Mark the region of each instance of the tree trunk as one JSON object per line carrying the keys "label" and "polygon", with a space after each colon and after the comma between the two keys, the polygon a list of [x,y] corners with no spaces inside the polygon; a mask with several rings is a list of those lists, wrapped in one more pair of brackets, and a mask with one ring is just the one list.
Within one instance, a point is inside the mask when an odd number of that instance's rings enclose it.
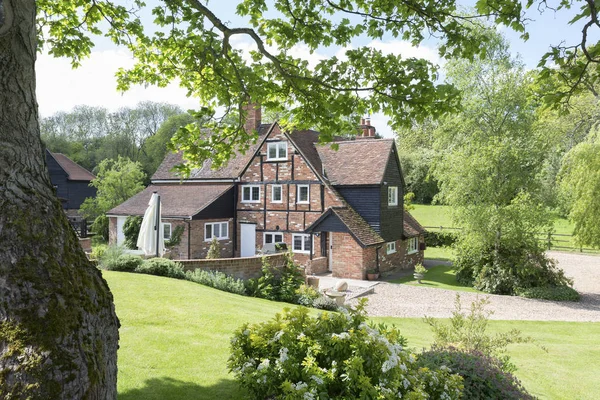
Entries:
{"label": "tree trunk", "polygon": [[111,294],[99,271],[87,260],[51,186],[39,133],[34,66],[36,55],[35,0],[0,0],[0,399],[116,399],[116,354],[118,346],[118,325]]}

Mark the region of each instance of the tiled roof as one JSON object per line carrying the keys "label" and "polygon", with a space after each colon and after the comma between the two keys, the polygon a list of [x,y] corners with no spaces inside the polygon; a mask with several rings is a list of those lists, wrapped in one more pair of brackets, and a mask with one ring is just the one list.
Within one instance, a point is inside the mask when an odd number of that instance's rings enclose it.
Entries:
{"label": "tiled roof", "polygon": [[319,156],[327,178],[332,185],[379,185],[383,180],[383,178],[394,141],[391,139],[359,139],[350,141],[336,142],[339,147],[337,151],[332,149],[330,145],[317,145],[317,151]]}
{"label": "tiled roof", "polygon": [[55,153],[49,152],[51,155],[61,167],[68,175],[68,180],[85,181],[90,181],[96,178],[94,175],[76,163],[63,154],[59,153]]}
{"label": "tiled roof", "polygon": [[[272,124],[263,124],[258,127],[259,137],[255,144],[251,145],[245,154],[237,153],[233,156],[225,167],[215,170],[211,168],[211,160],[206,160],[200,168],[193,169],[188,179],[234,179],[239,177],[261,143],[265,136],[270,130]],[[159,180],[178,180],[181,178],[176,173],[172,171],[173,167],[183,163],[182,152],[168,154],[152,177],[152,181]]]}
{"label": "tiled roof", "polygon": [[328,217],[335,216],[348,228],[348,230],[363,247],[366,247],[378,244],[383,243],[384,239],[372,229],[370,225],[352,208],[348,206],[342,207],[330,207],[310,226],[306,230],[306,232],[311,232],[323,221]]}
{"label": "tiled roof", "polygon": [[404,222],[403,224],[404,236],[408,238],[413,237],[426,233],[426,231],[416,219],[408,212],[404,210],[404,216],[403,220]]}
{"label": "tiled roof", "polygon": [[177,184],[173,184],[155,185],[151,185],[142,191],[106,213],[110,215],[143,215],[147,207],[153,192],[157,192],[161,197],[162,217],[190,217],[195,215],[222,195],[233,186],[231,185],[213,184]]}

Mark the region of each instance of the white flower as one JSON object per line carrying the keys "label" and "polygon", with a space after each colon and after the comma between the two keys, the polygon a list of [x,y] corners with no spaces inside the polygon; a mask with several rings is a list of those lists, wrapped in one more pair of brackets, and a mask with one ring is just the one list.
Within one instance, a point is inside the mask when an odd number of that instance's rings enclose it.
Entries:
{"label": "white flower", "polygon": [[312,377],[311,375],[311,379],[313,379],[318,385],[322,385],[323,383],[323,379],[321,377],[313,375]]}
{"label": "white flower", "polygon": [[288,349],[284,347],[285,348],[281,348],[279,354],[280,354],[279,361],[280,363],[284,363],[289,357],[288,356]]}
{"label": "white flower", "polygon": [[305,336],[305,335],[302,331],[297,337],[298,340],[302,340]]}
{"label": "white flower", "polygon": [[410,382],[406,379],[403,380],[403,385],[406,390],[410,385]]}
{"label": "white flower", "polygon": [[265,359],[258,365],[257,370],[259,371],[265,368],[268,368],[270,364],[270,363],[269,359]]}
{"label": "white flower", "polygon": [[308,385],[304,382],[301,381],[295,384],[292,384],[295,390],[299,391],[304,389],[308,387]]}
{"label": "white flower", "polygon": [[243,331],[243,335],[248,336],[250,333],[251,332],[247,329]]}

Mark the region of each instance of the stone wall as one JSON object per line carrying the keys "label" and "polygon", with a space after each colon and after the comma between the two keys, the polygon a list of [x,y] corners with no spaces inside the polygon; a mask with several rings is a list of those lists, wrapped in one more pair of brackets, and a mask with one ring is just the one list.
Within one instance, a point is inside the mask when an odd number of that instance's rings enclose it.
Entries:
{"label": "stone wall", "polygon": [[[196,269],[219,271],[239,279],[249,279],[261,277],[262,255],[256,257],[234,258],[212,259],[177,260],[181,263],[186,271],[192,271]],[[286,260],[286,253],[282,254],[265,255],[272,267],[279,268],[285,264]]]}

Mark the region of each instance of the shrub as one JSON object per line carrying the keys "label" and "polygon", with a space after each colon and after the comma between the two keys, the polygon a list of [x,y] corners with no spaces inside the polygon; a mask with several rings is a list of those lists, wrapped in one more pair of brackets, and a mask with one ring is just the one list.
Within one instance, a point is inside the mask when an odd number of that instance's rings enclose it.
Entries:
{"label": "shrub", "polygon": [[437,369],[444,366],[450,368],[451,372],[459,374],[463,379],[463,399],[489,399],[520,400],[535,399],[523,387],[518,379],[510,373],[503,371],[503,365],[501,361],[475,350],[462,351],[451,347],[449,348],[434,348],[419,355],[418,360],[419,366],[433,369]]}
{"label": "shrub", "polygon": [[519,289],[516,291],[517,295],[528,298],[558,301],[571,301],[576,302],[580,300],[580,295],[576,290],[568,286],[562,286],[554,287],[551,286],[547,287],[536,287],[525,289]]}
{"label": "shrub", "polygon": [[99,245],[94,245],[92,246],[92,250],[90,254],[90,259],[95,260],[100,260],[102,256],[105,252],[108,247],[107,245],[103,244],[97,244]]}
{"label": "shrub", "polygon": [[116,271],[133,272],[145,261],[141,257],[129,254],[123,254],[116,259],[110,266],[105,269]]}
{"label": "shrub", "polygon": [[286,258],[286,262],[282,268],[278,269],[271,267],[266,256],[262,258],[262,274],[260,278],[247,284],[248,293],[252,296],[264,298],[275,301],[283,301],[293,303],[297,303],[297,296],[296,292],[300,286],[305,282],[302,273],[298,267],[294,262],[291,253],[287,253]]}
{"label": "shrub", "polygon": [[475,287],[476,289],[495,294],[507,294],[512,295],[516,293],[517,289],[528,289],[533,287],[560,286],[572,286],[572,280],[566,277],[561,269],[557,268],[555,261],[547,258],[541,248],[532,249],[527,247],[513,248],[486,248],[482,249],[466,245],[458,247],[454,267],[457,279],[462,284]]}
{"label": "shrub", "polygon": [[177,262],[163,258],[153,258],[144,261],[140,266],[136,268],[135,272],[153,275],[169,277],[179,279],[185,279],[186,275],[181,264]]}
{"label": "shrub", "polygon": [[213,238],[211,242],[206,259],[217,259],[221,258],[221,251],[219,245],[219,243],[216,237],[213,237]]}
{"label": "shrub", "polygon": [[102,214],[96,218],[90,227],[92,232],[97,236],[102,238],[105,243],[109,240],[109,219],[106,215]]}
{"label": "shrub", "polygon": [[137,249],[137,244],[139,233],[141,226],[143,218],[140,216],[128,216],[123,226],[123,233],[125,238],[124,243],[125,246],[130,249]]}
{"label": "shrub", "polygon": [[101,269],[112,270],[114,266],[118,261],[118,260],[124,253],[124,247],[117,245],[111,245],[106,248],[102,253],[98,260],[98,265]]}
{"label": "shrub", "polygon": [[461,379],[458,375],[451,375],[446,368],[436,369],[418,368],[415,356],[404,349],[405,342],[396,328],[368,325],[365,310],[365,301],[361,301],[356,309],[342,313],[322,313],[316,317],[309,316],[307,308],[284,309],[283,314],[277,314],[274,319],[260,324],[252,325],[245,324],[238,329],[231,340],[231,354],[228,361],[228,367],[242,386],[249,391],[252,397],[257,399],[278,398],[292,399],[341,398],[383,399],[412,398],[416,399],[435,398],[458,399],[460,395]]}
{"label": "shrub", "polygon": [[453,232],[432,231],[428,231],[425,237],[425,242],[427,247],[449,247],[453,245],[457,240],[457,233]]}
{"label": "shrub", "polygon": [[180,244],[183,232],[184,232],[184,226],[180,225],[179,225],[174,228],[174,229],[171,235],[171,239],[165,241],[165,248],[170,249]]}
{"label": "shrub", "polygon": [[243,280],[234,278],[218,271],[206,271],[198,269],[192,271],[187,271],[185,274],[185,279],[194,282],[215,288],[221,290],[241,295],[245,295],[246,291]]}
{"label": "shrub", "polygon": [[338,306],[334,300],[326,296],[322,295],[313,300],[312,307],[319,309],[325,310],[334,311],[338,310]]}
{"label": "shrub", "polygon": [[480,352],[487,356],[496,357],[502,364],[502,369],[506,372],[513,372],[517,368],[510,362],[510,358],[506,353],[507,345],[514,343],[530,343],[534,342],[533,338],[522,336],[520,331],[516,329],[502,333],[496,333],[493,337],[486,332],[489,322],[489,316],[494,312],[485,310],[485,306],[490,302],[486,299],[479,299],[471,303],[469,314],[463,314],[460,302],[460,295],[457,294],[455,300],[455,309],[447,325],[431,317],[425,317],[424,321],[431,327],[434,334],[433,346],[440,348],[454,347],[460,350]]}
{"label": "shrub", "polygon": [[306,285],[307,284],[302,284],[296,291],[296,295],[297,303],[304,306],[312,307],[315,300],[320,297],[319,293],[314,287]]}

